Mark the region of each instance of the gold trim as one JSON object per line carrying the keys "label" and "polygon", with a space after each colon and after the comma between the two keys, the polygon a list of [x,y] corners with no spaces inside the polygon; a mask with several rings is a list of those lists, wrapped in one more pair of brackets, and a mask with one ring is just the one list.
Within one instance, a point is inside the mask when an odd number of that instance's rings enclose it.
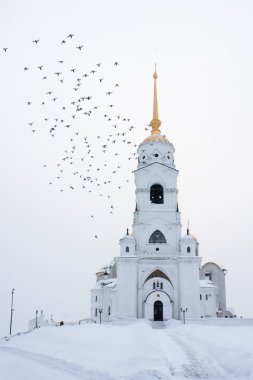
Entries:
{"label": "gold trim", "polygon": [[152,142],[157,141],[166,143],[170,143],[170,142],[167,138],[166,136],[162,135],[160,133],[158,134],[154,134],[144,139],[143,143]]}

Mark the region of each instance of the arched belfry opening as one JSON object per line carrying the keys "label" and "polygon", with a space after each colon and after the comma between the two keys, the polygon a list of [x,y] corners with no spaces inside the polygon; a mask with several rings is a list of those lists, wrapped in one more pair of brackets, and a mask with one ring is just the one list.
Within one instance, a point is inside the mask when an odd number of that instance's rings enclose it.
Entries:
{"label": "arched belfry opening", "polygon": [[150,202],[156,204],[163,204],[164,202],[164,194],[163,187],[159,184],[153,184],[150,188]]}
{"label": "arched belfry opening", "polygon": [[155,231],[154,231],[150,237],[149,242],[150,243],[162,244],[166,243],[166,241],[165,237],[162,233],[161,231],[157,230]]}

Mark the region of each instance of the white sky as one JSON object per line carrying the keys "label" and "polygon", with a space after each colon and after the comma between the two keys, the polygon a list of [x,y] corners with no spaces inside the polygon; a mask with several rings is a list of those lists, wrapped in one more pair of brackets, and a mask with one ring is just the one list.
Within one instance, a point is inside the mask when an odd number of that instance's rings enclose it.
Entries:
{"label": "white sky", "polygon": [[[253,316],[253,306],[249,290],[252,286],[252,241],[251,236],[253,203],[252,158],[252,122],[253,4],[249,1],[106,1],[7,1],[2,0],[0,32],[1,134],[0,162],[2,179],[1,184],[0,329],[1,335],[8,333],[11,288],[15,288],[14,331],[26,327],[27,320],[34,316],[36,309],[43,309],[47,316],[53,315],[56,319],[76,320],[89,315],[90,289],[94,283],[96,270],[119,254],[118,241],[131,225],[135,202],[133,174],[136,164],[135,159],[128,160],[137,149],[133,144],[138,144],[150,133],[144,129],[152,118],[153,79],[154,61],[158,66],[158,87],[159,111],[163,132],[174,144],[176,151],[176,165],[179,172],[179,203],[184,231],[189,217],[192,233],[198,238],[203,262],[214,261],[227,268],[227,304],[234,307],[238,315]],[[91,184],[89,193],[78,176],[90,162],[83,136],[88,138],[95,157],[92,162],[93,177],[113,182],[99,188]],[[88,94],[94,97],[80,104],[86,107],[100,105],[90,117],[79,113],[75,120],[71,117],[74,109],[70,102]],[[101,146],[108,134],[114,133],[126,131],[128,144],[119,141],[109,145],[105,154],[101,152]],[[76,149],[73,167],[60,161],[71,146],[71,138]],[[74,91],[76,79],[85,73],[89,74],[78,91]],[[54,139],[48,132],[55,118],[60,118]],[[53,91],[57,99],[54,103],[46,92]],[[113,120],[111,124],[102,116],[109,113]],[[63,84],[59,82],[56,71],[62,72]],[[65,170],[57,180],[59,169],[57,162]],[[74,37],[61,44],[70,32]],[[63,128],[65,121],[71,123],[71,128]],[[130,125],[135,125],[134,131],[127,131]],[[110,90],[114,92],[110,97],[104,93]],[[122,115],[120,121],[115,120],[115,115]],[[122,121],[123,117],[131,119],[129,123]],[[80,45],[85,45],[81,51],[75,48]],[[37,45],[31,41],[41,39]],[[31,129],[27,122],[34,122]],[[117,129],[110,126],[117,122]],[[91,74],[93,67],[98,72]],[[43,64],[42,72],[37,68]],[[102,62],[100,69],[95,65]],[[112,204],[114,214],[110,214]]]}

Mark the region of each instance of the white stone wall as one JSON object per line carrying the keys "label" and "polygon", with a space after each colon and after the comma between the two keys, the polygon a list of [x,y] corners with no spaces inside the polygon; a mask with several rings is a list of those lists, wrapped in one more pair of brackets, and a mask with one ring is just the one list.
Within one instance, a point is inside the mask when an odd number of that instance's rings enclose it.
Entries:
{"label": "white stone wall", "polygon": [[217,287],[216,306],[217,309],[221,309],[223,318],[226,314],[226,297],[225,280],[226,270],[225,270],[216,264],[212,262],[207,262],[209,263],[204,264],[201,269],[201,278],[206,280],[210,277],[204,275],[210,273],[211,275],[211,280],[216,287]]}
{"label": "white stone wall", "polygon": [[205,286],[200,288],[200,309],[201,317],[215,317],[216,315],[216,289],[213,285],[209,287]]}
{"label": "white stone wall", "polygon": [[117,274],[118,278],[117,293],[117,302],[118,318],[137,318],[137,258],[120,257],[115,258],[117,265]]}
{"label": "white stone wall", "polygon": [[101,316],[101,320],[104,321],[109,321],[117,317],[117,301],[116,288],[109,288],[103,287],[101,288],[96,288],[91,290],[91,307],[90,318],[94,320],[95,320],[98,324],[100,320],[100,316],[99,309],[103,310],[102,311]]}
{"label": "white stone wall", "polygon": [[200,291],[199,282],[199,267],[201,259],[198,257],[180,257],[178,271],[179,269],[179,312],[183,309],[187,308],[187,312],[186,317],[189,318],[196,318],[200,317],[200,302],[199,295]]}

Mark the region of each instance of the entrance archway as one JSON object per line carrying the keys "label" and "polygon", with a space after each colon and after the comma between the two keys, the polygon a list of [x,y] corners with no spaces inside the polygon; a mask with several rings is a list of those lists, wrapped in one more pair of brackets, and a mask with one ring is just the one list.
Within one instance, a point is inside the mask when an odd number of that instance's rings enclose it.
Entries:
{"label": "entrance archway", "polygon": [[154,321],[163,321],[163,303],[161,301],[158,301],[154,302]]}

